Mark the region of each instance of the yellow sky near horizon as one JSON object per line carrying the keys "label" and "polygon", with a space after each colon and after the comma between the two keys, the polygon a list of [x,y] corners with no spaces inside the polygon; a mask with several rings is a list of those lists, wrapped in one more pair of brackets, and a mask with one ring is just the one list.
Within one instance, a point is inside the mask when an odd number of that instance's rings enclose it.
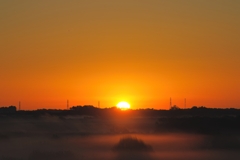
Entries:
{"label": "yellow sky near horizon", "polygon": [[65,108],[67,98],[71,105],[97,104],[99,100],[102,107],[110,107],[115,105],[120,101],[128,101],[133,108],[146,108],[169,109],[169,97],[173,98],[173,104],[184,107],[184,98],[187,98],[187,108],[196,105],[204,105],[208,107],[233,107],[240,108],[240,62],[240,2],[236,0],[220,0],[216,1],[202,0],[118,0],[114,1],[110,0],[78,0],[66,1],[62,0],[42,1],[25,0],[21,1],[15,0],[10,1],[4,0],[0,2],[0,61],[0,106],[11,105],[17,105],[21,100],[23,109],[52,108]]}

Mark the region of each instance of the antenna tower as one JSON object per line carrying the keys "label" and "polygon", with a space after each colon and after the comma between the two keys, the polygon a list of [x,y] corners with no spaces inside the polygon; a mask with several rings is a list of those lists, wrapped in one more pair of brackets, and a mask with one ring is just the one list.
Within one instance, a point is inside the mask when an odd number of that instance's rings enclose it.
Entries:
{"label": "antenna tower", "polygon": [[100,101],[98,101],[98,108],[100,108]]}
{"label": "antenna tower", "polygon": [[172,100],[170,96],[170,109],[172,106]]}
{"label": "antenna tower", "polygon": [[186,110],[186,97],[184,100],[184,107]]}
{"label": "antenna tower", "polygon": [[67,100],[67,109],[69,109],[69,100]]}

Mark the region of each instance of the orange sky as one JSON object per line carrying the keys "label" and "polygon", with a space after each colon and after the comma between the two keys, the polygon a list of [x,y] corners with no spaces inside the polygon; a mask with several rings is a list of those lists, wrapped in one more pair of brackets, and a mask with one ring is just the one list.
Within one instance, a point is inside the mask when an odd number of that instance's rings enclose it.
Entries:
{"label": "orange sky", "polygon": [[184,98],[187,98],[187,108],[196,105],[203,105],[209,107],[231,107],[240,108],[240,0],[220,0],[216,1],[202,0],[118,0],[114,1],[110,0],[78,0],[66,1],[62,0],[40,1],[25,0],[21,1],[16,0],[6,1],[0,1],[0,106],[17,105],[21,100],[23,109],[52,108],[66,108],[66,100],[70,100],[70,106],[77,105],[91,104],[96,106],[99,100],[102,107],[110,107],[116,105],[120,101],[128,101],[134,108],[146,108],[169,109],[169,98],[172,97],[173,103],[182,108],[184,107]]}

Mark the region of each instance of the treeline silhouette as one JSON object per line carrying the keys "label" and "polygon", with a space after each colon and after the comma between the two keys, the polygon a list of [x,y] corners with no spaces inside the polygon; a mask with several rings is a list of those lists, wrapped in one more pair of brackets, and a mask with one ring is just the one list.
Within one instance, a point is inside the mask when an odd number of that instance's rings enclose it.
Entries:
{"label": "treeline silhouette", "polygon": [[228,116],[240,116],[240,109],[230,108],[224,108],[226,109],[218,108],[208,108],[204,106],[193,106],[192,108],[182,109],[174,105],[168,110],[163,110],[159,109],[159,110],[151,108],[141,109],[131,109],[122,111],[116,107],[106,108],[99,108],[95,107],[92,105],[86,105],[82,106],[78,105],[79,106],[73,106],[69,109],[68,110],[60,109],[48,109],[26,110],[17,110],[17,107],[15,106],[4,107],[0,107],[0,115],[20,115],[18,116],[25,115],[41,115],[46,114],[59,116],[74,115],[81,115],[86,116],[101,117],[110,116],[108,117],[117,116],[130,116],[153,117],[181,117],[188,116],[186,117],[197,116],[207,116],[211,117]]}
{"label": "treeline silhouette", "polygon": [[0,113],[13,113],[17,111],[17,110],[16,106],[10,106],[8,107],[0,107]]}
{"label": "treeline silhouette", "polygon": [[[3,107],[0,108],[0,119],[4,120],[5,119],[10,117],[21,118],[25,119],[28,118],[35,119],[44,115],[56,116],[64,120],[66,116],[80,116],[86,119],[96,119],[108,120],[105,122],[110,122],[117,118],[124,120],[128,118],[146,118],[146,120],[150,118],[155,120],[154,128],[153,129],[155,133],[178,132],[196,133],[205,134],[216,134],[235,133],[240,134],[240,128],[239,126],[240,122],[240,110],[232,108],[225,109],[213,108],[209,108],[202,106],[194,106],[188,109],[181,109],[178,107],[174,106],[168,110],[145,109],[127,110],[123,111],[115,107],[107,108],[98,108],[91,105],[87,105],[83,106],[73,106],[68,110],[46,109],[40,109],[32,111],[28,111],[20,110],[19,112],[15,106]],[[143,121],[139,121],[139,126],[146,127]]]}

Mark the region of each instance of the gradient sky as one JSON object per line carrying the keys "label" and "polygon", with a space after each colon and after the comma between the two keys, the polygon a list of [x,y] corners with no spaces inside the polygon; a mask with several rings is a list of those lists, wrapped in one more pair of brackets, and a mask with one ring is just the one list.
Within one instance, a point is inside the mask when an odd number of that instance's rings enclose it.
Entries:
{"label": "gradient sky", "polygon": [[99,100],[102,107],[111,107],[123,100],[129,102],[133,108],[146,108],[169,109],[169,98],[172,97],[172,103],[184,108],[184,98],[187,98],[187,108],[196,105],[203,105],[209,107],[231,107],[240,108],[240,0],[234,0],[113,0],[53,0],[49,1],[45,0],[38,1],[34,0],[0,0],[0,106],[17,105],[20,100],[24,109],[51,108],[66,108],[66,102],[69,98],[70,106],[77,105],[91,104],[96,106]]}

